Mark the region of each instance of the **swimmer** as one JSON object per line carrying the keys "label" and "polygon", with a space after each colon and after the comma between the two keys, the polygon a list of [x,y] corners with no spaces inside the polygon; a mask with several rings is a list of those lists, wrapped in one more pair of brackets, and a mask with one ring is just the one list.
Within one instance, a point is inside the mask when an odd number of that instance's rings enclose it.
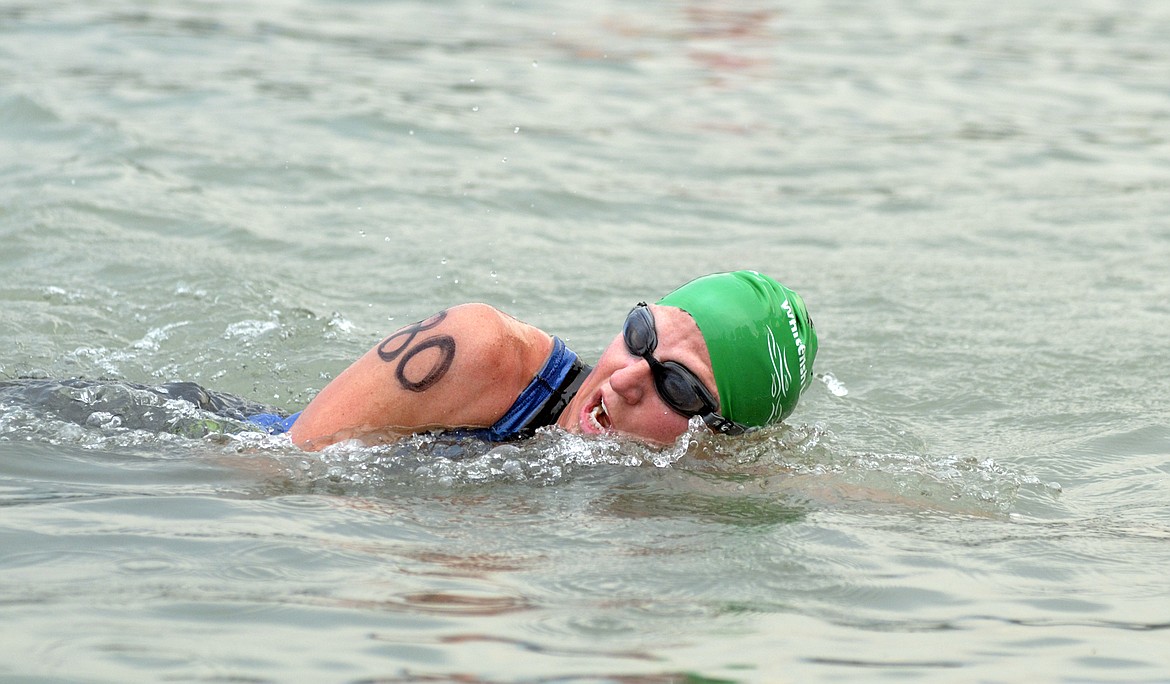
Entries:
{"label": "swimmer", "polygon": [[697,416],[715,433],[735,434],[781,421],[794,410],[803,391],[811,384],[817,345],[816,330],[800,296],[769,277],[751,270],[708,275],[691,281],[652,304],[639,303],[628,314],[621,330],[591,369],[559,339],[484,304],[458,305],[389,335],[335,378],[298,415],[255,415],[251,419],[273,433],[288,432],[294,444],[311,451],[348,438],[374,444],[429,430],[449,430],[492,441],[511,440],[552,424],[577,434],[618,434],[653,443],[670,443],[686,431],[690,418]]}
{"label": "swimmer", "polygon": [[562,340],[484,304],[466,304],[453,307],[390,334],[325,386],[302,411],[288,416],[274,408],[181,382],[150,386],[111,380],[0,380],[0,404],[10,400],[72,422],[178,432],[192,436],[216,430],[217,420],[192,419],[169,410],[176,403],[233,420],[233,430],[254,427],[272,434],[288,433],[296,446],[313,451],[351,438],[367,444],[387,443],[411,434],[438,430],[488,441],[505,441],[529,436],[539,428],[555,425],[573,434],[619,434],[655,444],[670,443],[686,431],[691,418],[697,416],[714,432],[733,435],[781,421],[792,412],[812,380],[818,337],[801,297],[769,277],[751,270],[708,275],[691,281],[652,304],[640,303],[629,312],[620,331],[593,368],[585,364]]}

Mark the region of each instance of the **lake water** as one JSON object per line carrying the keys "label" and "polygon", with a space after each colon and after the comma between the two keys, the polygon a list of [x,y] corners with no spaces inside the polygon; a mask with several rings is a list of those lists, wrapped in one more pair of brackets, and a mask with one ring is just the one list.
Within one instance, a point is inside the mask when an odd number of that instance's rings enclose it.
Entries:
{"label": "lake water", "polygon": [[177,416],[171,430],[141,430],[107,411],[73,421],[10,396],[0,400],[0,679],[19,681],[641,682],[971,681],[1170,682],[1170,276],[1170,4],[1089,0],[675,3],[319,0],[147,1],[0,0],[0,379],[86,377],[152,384],[183,379],[293,411],[388,331],[460,301],[486,301],[560,336],[595,361],[630,307],[706,272],[739,268],[764,270],[804,295],[821,333],[816,382],[786,425],[737,439],[690,433],[665,450],[548,432],[520,445],[460,449],[431,435],[383,448],[301,453],[282,438],[207,427],[199,415]]}

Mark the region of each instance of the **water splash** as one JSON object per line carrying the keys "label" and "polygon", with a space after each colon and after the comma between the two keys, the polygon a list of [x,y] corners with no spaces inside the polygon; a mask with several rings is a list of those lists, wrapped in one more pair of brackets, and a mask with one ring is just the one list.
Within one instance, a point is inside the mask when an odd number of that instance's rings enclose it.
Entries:
{"label": "water splash", "polygon": [[190,325],[191,321],[181,321],[150,329],[142,338],[131,345],[132,348],[139,351],[158,351],[161,347],[161,343],[168,339],[172,330],[185,326]]}
{"label": "water splash", "polygon": [[605,466],[632,468],[669,468],[685,456],[696,444],[689,433],[668,447],[655,447],[620,437],[588,438],[567,433],[557,428],[545,428],[528,440],[499,444],[435,433],[413,435],[389,445],[368,446],[354,440],[337,443],[314,454],[291,450],[291,445],[243,433],[230,436],[231,448],[239,453],[264,454],[286,464],[289,476],[311,486],[384,487],[399,484],[430,483],[445,487],[499,483],[521,483],[532,486],[563,485],[581,472]]}
{"label": "water splash", "polygon": [[222,336],[225,339],[238,339],[246,341],[254,340],[267,333],[271,332],[280,328],[280,323],[274,320],[264,321],[251,319],[236,322],[227,326]]}
{"label": "water splash", "polygon": [[1010,512],[1020,493],[1050,498],[1060,493],[1060,484],[1041,482],[1036,476],[987,457],[861,451],[839,446],[825,424],[773,426],[734,438],[710,434],[696,418],[686,433],[672,444],[661,448],[617,436],[586,437],[547,427],[528,440],[497,444],[440,433],[413,435],[390,444],[370,446],[354,441],[341,442],[315,453],[301,451],[285,436],[269,436],[246,422],[207,411],[186,400],[170,399],[148,388],[116,383],[93,387],[60,386],[31,402],[13,403],[11,393],[0,391],[0,440],[28,440],[77,445],[87,449],[162,448],[174,456],[176,446],[193,456],[237,463],[245,470],[263,471],[297,489],[378,495],[398,486],[436,486],[440,488],[510,484],[541,487],[565,485],[581,477],[626,478],[631,473],[673,472],[690,482],[694,493],[712,489],[731,495],[741,492],[797,498],[830,506],[872,502],[981,514]]}
{"label": "water splash", "polygon": [[825,385],[832,394],[837,397],[843,397],[848,395],[849,391],[846,387],[835,375],[830,372],[826,372],[817,376]]}

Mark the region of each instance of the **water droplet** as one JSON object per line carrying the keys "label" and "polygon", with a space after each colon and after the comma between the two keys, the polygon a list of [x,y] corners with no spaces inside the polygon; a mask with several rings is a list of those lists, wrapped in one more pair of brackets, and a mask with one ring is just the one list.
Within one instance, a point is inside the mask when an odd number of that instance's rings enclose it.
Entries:
{"label": "water droplet", "polygon": [[416,133],[412,130],[408,130],[410,131],[408,132],[410,136],[414,136],[415,134]]}
{"label": "water droplet", "polygon": [[[533,60],[532,64],[533,68],[537,68],[538,66],[538,62],[535,60]],[[552,35],[555,35],[555,31],[554,34]]]}
{"label": "water droplet", "polygon": [[440,263],[444,265],[448,263],[448,259],[446,257],[442,257]]}
{"label": "water droplet", "polygon": [[390,242],[391,240],[392,239],[388,236],[385,236],[384,239],[385,242]]}
{"label": "water droplet", "polygon": [[359,230],[359,234],[362,238],[366,237],[366,232],[363,230]]}
{"label": "water droplet", "polygon": [[503,159],[502,157],[501,163],[507,163],[508,160],[505,156]]}
{"label": "water droplet", "polygon": [[493,269],[490,273],[490,277],[494,279],[498,278],[498,273],[494,270]]}
{"label": "water droplet", "polygon": [[479,110],[479,107],[477,106],[472,106],[471,111],[476,112],[480,111]]}
{"label": "water droplet", "polygon": [[517,126],[514,129],[514,133],[517,134],[519,133],[521,129],[519,128],[521,127]]}

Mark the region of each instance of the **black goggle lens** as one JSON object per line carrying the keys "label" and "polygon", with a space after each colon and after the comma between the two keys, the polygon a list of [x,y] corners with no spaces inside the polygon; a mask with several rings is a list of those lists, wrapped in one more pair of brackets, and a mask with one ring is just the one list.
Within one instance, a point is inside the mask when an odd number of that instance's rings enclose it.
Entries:
{"label": "black goggle lens", "polygon": [[656,331],[651,313],[643,302],[630,311],[623,328],[623,334],[625,343],[630,353],[636,356],[643,357],[653,352],[657,345]]}
{"label": "black goggle lens", "polygon": [[659,392],[673,408],[685,414],[694,415],[715,411],[715,406],[701,394],[706,391],[690,371],[681,365],[671,361],[659,362],[655,376],[656,386]]}
{"label": "black goggle lens", "polygon": [[663,400],[674,410],[685,416],[715,414],[716,408],[713,397],[699,379],[684,365],[674,361],[659,362],[652,354],[658,344],[653,316],[645,303],[641,303],[629,313],[623,328],[623,338],[629,352],[646,360],[651,367],[656,389]]}

